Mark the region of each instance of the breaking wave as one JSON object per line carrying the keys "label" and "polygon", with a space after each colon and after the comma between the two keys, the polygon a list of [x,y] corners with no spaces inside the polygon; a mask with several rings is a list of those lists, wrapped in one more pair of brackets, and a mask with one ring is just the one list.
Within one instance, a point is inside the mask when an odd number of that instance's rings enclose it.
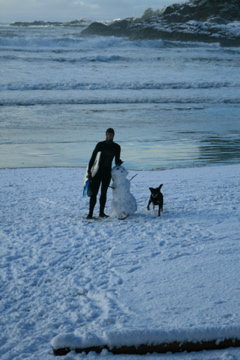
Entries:
{"label": "breaking wave", "polygon": [[161,83],[155,82],[135,83],[137,82],[112,83],[108,82],[104,83],[88,83],[74,82],[66,83],[62,82],[54,83],[40,83],[36,84],[16,83],[0,84],[0,91],[24,91],[65,90],[169,90],[206,89],[236,88],[240,87],[240,83],[233,83],[225,81],[226,82],[196,82],[192,83],[186,82],[181,82]]}
{"label": "breaking wave", "polygon": [[160,39],[150,40],[132,40],[125,38],[121,38],[113,36],[93,36],[89,38],[86,38],[80,35],[72,37],[68,35],[57,38],[45,36],[40,37],[32,35],[28,37],[15,34],[12,36],[0,32],[0,47],[11,49],[15,51],[36,51],[53,50],[58,49],[61,51],[72,51],[70,50],[79,51],[85,49],[96,48],[94,49],[121,48],[132,47],[139,48],[156,48],[154,49],[188,47],[198,48],[205,47],[212,48],[217,48],[219,47],[218,43],[210,43],[175,41],[164,40]]}
{"label": "breaking wave", "polygon": [[14,37],[5,37],[0,38],[0,45],[1,47],[16,48],[29,48],[45,48],[66,47],[78,47],[83,41],[83,39],[74,39],[66,38],[68,39],[62,38],[57,39],[45,38],[37,38],[31,37],[27,38],[18,36]]}
{"label": "breaking wave", "polygon": [[118,55],[104,56],[105,55],[91,56],[87,56],[76,58],[71,58],[57,57],[55,58],[50,56],[46,58],[37,57],[26,57],[24,58],[20,56],[14,55],[6,55],[0,57],[0,60],[5,61],[19,61],[24,62],[22,61],[29,62],[47,62],[70,63],[81,63],[102,62],[113,62],[124,61],[128,61],[128,58],[123,57]]}
{"label": "breaking wave", "polygon": [[206,104],[240,104],[240,98],[232,98],[218,99],[220,100],[205,97],[205,98],[194,97],[186,98],[155,98],[151,97],[133,98],[100,98],[102,99],[92,98],[92,99],[88,98],[56,99],[42,99],[36,98],[32,99],[10,100],[0,100],[0,106],[16,107],[21,106],[28,107],[26,106],[45,105],[86,105],[125,104],[180,104],[185,105],[192,104],[190,105],[199,104],[203,105]]}

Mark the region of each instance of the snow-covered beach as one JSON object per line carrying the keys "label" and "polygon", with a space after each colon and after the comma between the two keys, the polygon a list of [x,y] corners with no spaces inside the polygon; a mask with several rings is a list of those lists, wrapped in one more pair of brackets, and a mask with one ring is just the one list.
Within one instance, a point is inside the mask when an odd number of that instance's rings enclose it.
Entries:
{"label": "snow-covered beach", "polygon": [[[113,218],[89,222],[85,220],[89,200],[82,197],[82,181],[84,170],[77,168],[0,169],[1,195],[1,217],[0,221],[1,241],[1,329],[0,352],[2,360],[54,359],[51,344],[70,346],[97,342],[99,337],[116,345],[155,341],[160,335],[165,341],[178,340],[209,340],[240,336],[240,315],[239,311],[240,285],[239,274],[240,268],[239,255],[240,191],[240,165],[230,165],[187,169],[130,172],[128,177],[138,174],[131,183],[131,191],[137,200],[138,208],[137,213],[123,221]],[[147,355],[159,359],[236,360],[240,358],[240,348],[195,353]],[[165,199],[164,212],[160,218],[146,208],[150,193],[148,187],[157,185],[164,183],[162,191]],[[99,355],[92,353],[86,355],[73,352],[66,355],[64,359],[73,359],[106,357],[110,359],[114,356],[105,350]],[[117,359],[136,359],[133,355],[119,355]],[[110,188],[106,212],[110,213],[111,193]]]}
{"label": "snow-covered beach", "polygon": [[[0,24],[0,201],[0,283],[1,287],[0,304],[1,319],[0,356],[2,360],[49,360],[54,358],[54,350],[65,348],[65,360],[113,358],[113,348],[144,345],[153,347],[161,343],[204,344],[217,342],[219,346],[227,339],[240,339],[239,222],[240,129],[239,124],[240,95],[239,68],[239,0],[213,2],[193,0],[193,2],[154,12],[148,9],[140,20],[118,21],[100,26],[104,30],[102,36],[87,36],[81,30],[85,22],[54,23],[36,22],[30,23]],[[125,198],[119,188],[109,189],[106,213],[117,215],[106,219],[86,220],[89,199],[82,197],[84,170],[94,146],[109,126],[116,130],[116,140],[122,147],[121,157],[130,173],[123,183],[132,185]],[[168,360],[240,360],[240,348],[173,354],[149,354],[144,357]],[[161,217],[146,208],[150,194],[149,188],[161,185],[164,196],[164,211]],[[72,349],[101,346],[101,353],[77,354]],[[111,203],[118,207],[123,198],[124,215],[111,210]],[[117,217],[125,218],[126,202],[133,202],[127,218],[119,221]],[[119,355],[117,359],[138,359],[133,355]],[[114,36],[104,36],[109,28]]]}

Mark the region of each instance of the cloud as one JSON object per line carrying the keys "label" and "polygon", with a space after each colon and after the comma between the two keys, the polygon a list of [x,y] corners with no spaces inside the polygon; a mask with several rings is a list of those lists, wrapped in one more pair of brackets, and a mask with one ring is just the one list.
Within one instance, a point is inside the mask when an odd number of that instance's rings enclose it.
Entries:
{"label": "cloud", "polygon": [[91,9],[100,9],[100,5],[95,3],[90,3],[90,4],[83,1],[74,1],[73,4],[75,6],[85,7]]}
{"label": "cloud", "polygon": [[73,5],[78,6],[86,6],[86,5],[84,1],[75,1],[74,0]]}
{"label": "cloud", "polygon": [[90,4],[89,7],[93,9],[99,9],[100,7],[100,5],[96,4]]}

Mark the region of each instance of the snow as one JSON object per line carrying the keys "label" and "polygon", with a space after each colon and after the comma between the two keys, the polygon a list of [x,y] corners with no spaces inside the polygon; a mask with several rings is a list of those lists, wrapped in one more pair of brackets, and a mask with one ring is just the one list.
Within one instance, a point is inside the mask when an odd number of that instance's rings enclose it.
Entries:
{"label": "snow", "polygon": [[[210,21],[206,22],[194,20],[190,20],[184,23],[175,23],[169,24],[161,22],[157,22],[152,25],[155,28],[159,30],[163,30],[171,32],[172,31],[181,31],[186,33],[190,33],[194,34],[194,33],[216,37],[234,38],[238,38],[240,35],[240,22],[236,21],[230,22],[226,24],[221,24],[215,23]],[[145,27],[149,27],[149,23],[145,23]]]}
{"label": "snow", "polygon": [[[110,346],[152,344],[162,341],[194,341],[240,337],[240,314],[239,309],[240,287],[239,234],[240,212],[240,165],[232,165],[160,171],[139,171],[131,183],[131,192],[137,201],[138,211],[124,221],[113,217],[97,221],[87,221],[88,199],[82,197],[83,168],[0,169],[0,199],[1,203],[0,226],[0,247],[1,291],[0,300],[1,322],[0,351],[2,360],[23,360],[53,359],[52,347],[83,347],[106,344]],[[178,360],[236,360],[240,358],[240,348],[194,353],[148,355],[147,358]],[[154,211],[147,211],[150,186],[155,187],[163,182],[164,210],[160,219]],[[85,358],[94,359],[101,357],[114,358],[106,349],[102,353],[78,354],[72,351],[63,358],[74,360]],[[109,188],[106,214],[111,212],[112,190]],[[133,355],[119,355],[118,359],[130,360],[140,358]],[[129,179],[137,173],[129,171]]]}

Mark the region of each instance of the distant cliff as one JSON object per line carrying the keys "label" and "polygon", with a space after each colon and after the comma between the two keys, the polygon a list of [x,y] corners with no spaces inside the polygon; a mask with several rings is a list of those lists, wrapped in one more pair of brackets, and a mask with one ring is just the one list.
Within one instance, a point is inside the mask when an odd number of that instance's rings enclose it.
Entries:
{"label": "distant cliff", "polygon": [[72,26],[85,27],[90,24],[89,20],[83,19],[79,19],[81,20],[75,20],[67,22],[48,21],[47,22],[45,21],[37,20],[30,22],[15,22],[9,25],[16,26]]}
{"label": "distant cliff", "polygon": [[113,22],[108,25],[97,22],[91,24],[80,33],[84,35],[102,35],[125,36],[135,39],[157,39],[183,41],[197,41],[218,42],[223,45],[232,46],[240,46],[240,0],[192,0],[182,4],[174,4],[163,9],[154,11],[151,9],[147,9],[141,18],[127,18],[123,20]]}

